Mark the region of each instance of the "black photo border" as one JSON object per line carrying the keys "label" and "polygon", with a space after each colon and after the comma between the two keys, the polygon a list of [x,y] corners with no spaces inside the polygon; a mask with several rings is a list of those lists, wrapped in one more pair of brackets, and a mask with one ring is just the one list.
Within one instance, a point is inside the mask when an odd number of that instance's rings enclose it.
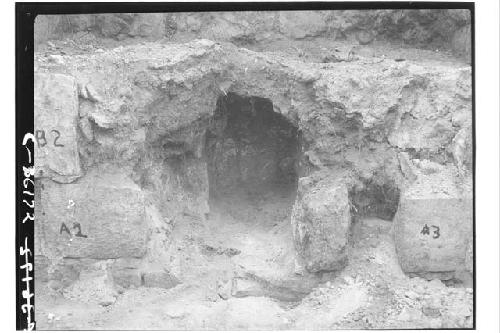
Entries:
{"label": "black photo border", "polygon": [[15,3],[15,71],[16,75],[15,86],[15,149],[16,217],[15,226],[16,286],[15,290],[16,304],[16,330],[36,329],[35,313],[34,256],[34,175],[34,142],[33,138],[34,126],[33,82],[34,66],[34,22],[37,15],[116,13],[192,12],[229,11],[348,10],[395,9],[466,9],[470,11],[471,19],[472,112],[473,176],[473,251],[474,255],[473,270],[473,327],[464,329],[476,329],[477,318],[476,307],[477,288],[476,283],[476,135],[475,90],[475,2],[321,2],[196,2],[172,2],[164,3],[132,2],[113,3],[109,2],[78,2],[73,3],[63,2],[31,2]]}

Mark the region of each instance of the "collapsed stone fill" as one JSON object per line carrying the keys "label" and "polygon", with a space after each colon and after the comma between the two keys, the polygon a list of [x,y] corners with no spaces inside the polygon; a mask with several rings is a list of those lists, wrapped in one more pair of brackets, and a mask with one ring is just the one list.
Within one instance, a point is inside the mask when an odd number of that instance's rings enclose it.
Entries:
{"label": "collapsed stone fill", "polygon": [[349,192],[350,199],[353,205],[353,215],[361,217],[377,217],[386,220],[393,220],[398,208],[400,196],[400,191],[396,184],[386,179],[383,182],[375,178],[362,181],[360,186],[355,187]]}

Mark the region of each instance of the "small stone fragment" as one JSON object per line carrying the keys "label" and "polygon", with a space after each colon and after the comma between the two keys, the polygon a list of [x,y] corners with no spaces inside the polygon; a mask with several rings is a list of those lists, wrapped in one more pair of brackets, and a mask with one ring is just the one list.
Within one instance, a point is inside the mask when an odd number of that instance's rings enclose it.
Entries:
{"label": "small stone fragment", "polygon": [[88,93],[88,98],[92,101],[98,103],[102,101],[102,97],[100,96],[96,90],[91,84],[87,84],[86,87],[87,95]]}
{"label": "small stone fragment", "polygon": [[65,63],[64,58],[62,55],[49,55],[48,57],[49,61],[55,63],[59,65],[63,65]]}
{"label": "small stone fragment", "polygon": [[166,271],[158,271],[156,272],[145,272],[142,277],[143,281],[143,285],[146,287],[159,288],[169,289],[174,287],[180,283],[181,283],[175,276]]}
{"label": "small stone fragment", "polygon": [[84,117],[83,117],[79,119],[79,126],[86,139],[89,141],[93,141],[94,140],[94,136],[92,126],[88,118]]}

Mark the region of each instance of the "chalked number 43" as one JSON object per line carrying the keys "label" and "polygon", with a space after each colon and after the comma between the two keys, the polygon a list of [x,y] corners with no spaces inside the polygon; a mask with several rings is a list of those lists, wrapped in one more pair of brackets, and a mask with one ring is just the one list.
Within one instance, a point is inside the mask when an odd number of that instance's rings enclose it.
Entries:
{"label": "chalked number 43", "polygon": [[440,229],[438,226],[432,225],[430,228],[426,223],[420,233],[424,235],[430,235],[431,233],[431,228],[433,229],[432,232],[432,238],[436,239],[440,237]]}

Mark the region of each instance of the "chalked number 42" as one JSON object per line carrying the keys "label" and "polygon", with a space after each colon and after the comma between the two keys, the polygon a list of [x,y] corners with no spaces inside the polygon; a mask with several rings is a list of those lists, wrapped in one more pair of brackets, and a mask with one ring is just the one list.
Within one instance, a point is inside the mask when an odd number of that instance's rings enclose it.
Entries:
{"label": "chalked number 42", "polygon": [[430,227],[425,224],[423,228],[420,233],[424,235],[430,235],[431,231],[430,228],[434,229],[432,231],[432,238],[436,239],[440,237],[440,228],[437,226],[433,225]]}

